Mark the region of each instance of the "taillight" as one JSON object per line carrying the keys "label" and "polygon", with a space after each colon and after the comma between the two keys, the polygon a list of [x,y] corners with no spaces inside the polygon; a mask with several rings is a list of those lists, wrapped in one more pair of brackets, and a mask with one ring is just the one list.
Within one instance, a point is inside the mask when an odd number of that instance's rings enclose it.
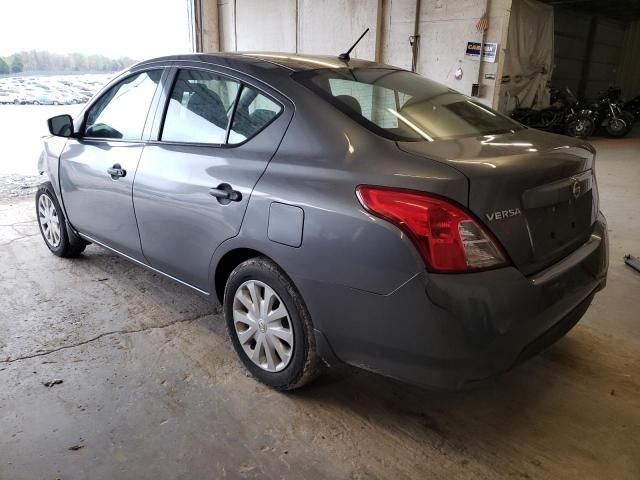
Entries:
{"label": "taillight", "polygon": [[357,195],[361,203],[367,211],[394,224],[410,237],[430,270],[440,272],[465,272],[498,267],[507,264],[506,260],[500,249],[492,239],[476,221],[460,208],[442,199],[415,192],[381,187],[358,186]]}

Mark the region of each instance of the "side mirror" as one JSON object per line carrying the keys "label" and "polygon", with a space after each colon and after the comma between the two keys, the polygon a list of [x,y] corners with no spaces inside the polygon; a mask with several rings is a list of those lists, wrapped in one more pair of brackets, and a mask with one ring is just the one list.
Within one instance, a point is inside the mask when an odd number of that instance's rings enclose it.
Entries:
{"label": "side mirror", "polygon": [[49,131],[52,135],[62,137],[69,137],[73,136],[74,130],[73,120],[71,116],[67,114],[63,114],[47,119],[48,127]]}

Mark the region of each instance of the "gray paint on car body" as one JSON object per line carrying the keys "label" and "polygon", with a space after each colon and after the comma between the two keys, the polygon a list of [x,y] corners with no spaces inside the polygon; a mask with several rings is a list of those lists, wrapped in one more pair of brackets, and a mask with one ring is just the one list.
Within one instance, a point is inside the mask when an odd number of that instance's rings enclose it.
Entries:
{"label": "gray paint on car body", "polygon": [[277,202],[273,202],[270,206],[269,212],[268,237],[272,241],[293,247],[301,247],[303,236],[304,212],[302,208]]}
{"label": "gray paint on car body", "polygon": [[[530,130],[487,137],[470,137],[430,142],[398,142],[378,136],[291,78],[292,72],[336,64],[336,68],[396,68],[356,59],[346,62],[324,56],[241,54],[198,54],[166,57],[143,62],[124,72],[92,100],[75,120],[76,129],[81,129],[86,111],[116,82],[135,72],[161,67],[165,70],[148,115],[143,137],[132,146],[116,141],[91,148],[81,139],[45,138],[44,167],[60,200],[72,227],[114,249],[156,270],[213,296],[219,291],[216,281],[219,265],[239,251],[254,251],[271,258],[286,272],[303,298],[325,352],[331,352],[332,364],[337,359],[411,382],[449,388],[511,367],[526,347],[557,324],[570,326],[584,304],[606,283],[608,243],[605,218],[598,214],[596,182],[586,195],[594,195],[592,218],[582,235],[599,235],[599,246],[576,265],[562,264],[566,249],[579,249],[579,242],[536,258],[528,212],[522,209],[522,192],[594,169],[595,150],[582,141]],[[430,273],[410,238],[394,225],[367,212],[355,196],[358,185],[374,185],[427,193],[464,208],[488,230],[506,251],[511,265],[493,270],[458,274]],[[253,138],[238,147],[166,143],[159,138],[165,103],[178,68],[201,68],[244,81],[281,102],[284,108],[281,115]],[[98,176],[114,160],[99,160],[101,154],[140,151],[131,157],[131,175],[116,181]],[[242,201],[223,205],[207,192],[224,181],[242,193]],[[118,219],[108,211],[105,225],[97,225],[90,217],[101,194],[105,203],[124,211]],[[518,207],[523,214],[488,223],[485,214]],[[552,281],[534,285],[532,275],[557,264]]]}

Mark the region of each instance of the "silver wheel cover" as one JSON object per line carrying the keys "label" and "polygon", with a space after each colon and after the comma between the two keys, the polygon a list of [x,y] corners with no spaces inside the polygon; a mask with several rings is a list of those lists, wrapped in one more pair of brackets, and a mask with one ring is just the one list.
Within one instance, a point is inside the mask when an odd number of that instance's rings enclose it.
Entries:
{"label": "silver wheel cover", "polygon": [[257,280],[250,280],[245,282],[236,290],[233,301],[233,320],[235,333],[241,346],[251,361],[262,369],[269,372],[278,372],[284,369],[289,363],[293,354],[294,336],[290,317],[285,305],[275,291],[265,283]]}
{"label": "silver wheel cover", "polygon": [[38,203],[38,220],[41,227],[43,236],[45,240],[52,248],[56,248],[60,245],[61,237],[60,223],[58,213],[50,197],[46,194],[42,194],[39,198]]}

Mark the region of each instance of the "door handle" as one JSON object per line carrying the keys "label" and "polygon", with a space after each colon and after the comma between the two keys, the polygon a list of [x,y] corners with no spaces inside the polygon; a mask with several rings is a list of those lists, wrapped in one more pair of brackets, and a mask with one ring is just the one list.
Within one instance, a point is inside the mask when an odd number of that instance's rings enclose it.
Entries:
{"label": "door handle", "polygon": [[112,167],[107,169],[107,173],[115,180],[119,178],[127,176],[126,175],[126,170],[122,168],[120,164],[116,163]]}
{"label": "door handle", "polygon": [[221,204],[227,204],[232,201],[238,202],[242,200],[242,195],[239,191],[233,190],[230,184],[222,183],[215,188],[211,188],[209,191],[210,196],[216,197]]}

